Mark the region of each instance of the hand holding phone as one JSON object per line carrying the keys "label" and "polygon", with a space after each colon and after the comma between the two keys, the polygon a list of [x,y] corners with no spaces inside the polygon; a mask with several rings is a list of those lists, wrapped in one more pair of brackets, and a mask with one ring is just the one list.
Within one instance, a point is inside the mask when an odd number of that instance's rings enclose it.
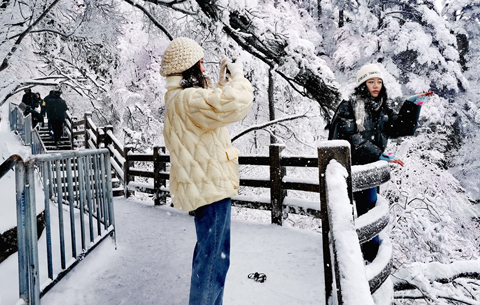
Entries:
{"label": "hand holding phone", "polygon": [[[228,65],[226,69],[226,74],[229,75],[231,75],[230,70],[229,72]],[[235,63],[236,59],[237,58],[234,58],[230,61],[233,63]]]}

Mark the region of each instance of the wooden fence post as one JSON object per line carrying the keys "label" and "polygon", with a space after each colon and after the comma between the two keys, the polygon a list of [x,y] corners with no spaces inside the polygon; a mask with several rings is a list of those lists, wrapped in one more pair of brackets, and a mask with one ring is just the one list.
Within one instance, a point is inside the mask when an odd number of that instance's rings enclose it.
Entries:
{"label": "wooden fence post", "polygon": [[89,135],[88,130],[90,126],[89,127],[88,119],[92,117],[92,113],[88,112],[87,111],[84,115],[85,125],[84,124],[85,138],[85,142],[84,146],[86,149],[91,148],[88,145]]}
{"label": "wooden fence post", "polygon": [[72,151],[74,148],[74,125],[73,127],[74,123],[74,120],[76,120],[76,117],[70,117],[69,115],[70,123],[70,141]]}
{"label": "wooden fence post", "polygon": [[134,166],[133,162],[128,160],[130,159],[129,158],[128,154],[132,149],[132,147],[124,147],[124,154],[125,158],[124,167],[124,193],[126,198],[127,198],[134,194],[132,191],[128,190],[128,185],[130,181],[134,181],[134,177],[129,174],[129,169]]}
{"label": "wooden fence post", "polygon": [[284,148],[284,144],[273,144],[269,146],[270,173],[271,189],[271,205],[272,203],[271,220],[273,224],[282,225],[283,205],[284,198],[286,197],[286,191],[282,190],[282,181],[285,171],[282,167],[280,163],[281,159],[280,154]]}
{"label": "wooden fence post", "polygon": [[96,144],[97,148],[101,148],[101,146],[102,142],[105,146],[106,128],[104,127],[97,127],[97,131],[96,134],[97,138],[97,142]]}
{"label": "wooden fence post", "polygon": [[155,146],[153,154],[154,164],[154,205],[166,205],[166,193],[160,190],[162,186],[166,186],[166,179],[160,179],[159,176],[160,171],[166,172],[166,164],[158,161],[159,153],[165,154],[167,148]]}
{"label": "wooden fence post", "polygon": [[320,189],[320,210],[322,226],[323,255],[324,257],[324,271],[325,293],[326,300],[328,300],[332,294],[333,275],[332,266],[335,262],[332,262],[330,252],[330,247],[329,234],[330,228],[327,209],[327,194],[325,173],[327,166],[332,159],[338,161],[341,165],[345,167],[348,173],[347,182],[348,194],[351,203],[353,203],[352,192],[351,164],[350,147],[349,143],[346,141],[338,140],[321,142],[318,148],[319,185]]}
{"label": "wooden fence post", "polygon": [[113,134],[113,127],[112,125],[108,125],[104,127],[104,142],[105,148],[108,148],[109,145],[112,144],[113,140],[112,139],[108,133],[110,130]]}
{"label": "wooden fence post", "polygon": [[95,135],[96,141],[94,144],[96,146],[93,148],[100,148],[100,144],[102,139],[101,140],[100,132],[102,128],[101,127],[97,127],[93,130]]}

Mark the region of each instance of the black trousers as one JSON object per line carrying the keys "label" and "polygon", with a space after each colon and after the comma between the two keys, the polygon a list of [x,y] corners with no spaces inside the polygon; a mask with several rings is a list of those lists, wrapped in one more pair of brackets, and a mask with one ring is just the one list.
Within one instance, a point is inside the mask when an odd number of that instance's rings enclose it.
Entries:
{"label": "black trousers", "polygon": [[51,126],[53,133],[53,138],[55,142],[58,142],[63,135],[63,124],[64,124],[63,120],[55,119],[50,119],[49,121],[49,125]]}

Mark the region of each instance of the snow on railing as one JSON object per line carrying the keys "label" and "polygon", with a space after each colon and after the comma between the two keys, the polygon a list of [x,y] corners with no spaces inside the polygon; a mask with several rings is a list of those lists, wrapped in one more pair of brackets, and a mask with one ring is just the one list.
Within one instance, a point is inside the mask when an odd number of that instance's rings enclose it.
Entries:
{"label": "snow on railing", "polygon": [[[389,180],[390,176],[388,162],[378,162],[361,166],[351,166],[350,153],[350,144],[342,140],[321,142],[319,148],[320,194],[322,206],[322,228],[325,277],[326,299],[338,304],[373,304],[372,294],[383,285],[390,284],[389,277],[392,266],[392,246],[388,236],[384,229],[388,223],[388,201],[379,195],[375,208],[354,220],[353,209],[353,191],[363,190],[377,186]],[[380,246],[376,257],[371,264],[364,266],[360,245],[377,235],[380,239]],[[389,293],[393,296],[393,289],[387,289]],[[388,296],[383,296],[382,300],[388,299]],[[385,289],[381,292],[385,294]]]}
{"label": "snow on railing", "polygon": [[333,159],[328,164],[325,174],[327,190],[327,201],[328,217],[330,225],[330,249],[334,263],[334,271],[335,275],[333,283],[333,296],[338,302],[338,304],[352,304],[372,305],[374,304],[365,272],[360,245],[353,221],[353,207],[350,201],[346,180],[349,174],[345,168],[339,163]]}
{"label": "snow on railing", "polygon": [[[281,156],[283,145],[270,145],[269,156],[239,156],[239,165],[269,166],[270,177],[240,178],[240,187],[270,188],[270,198],[263,198],[252,196],[238,196],[232,199],[232,204],[237,206],[271,211],[271,222],[282,225],[283,213],[289,213],[313,216],[321,219],[323,231],[326,293],[327,299],[331,297],[334,274],[340,270],[331,263],[337,260],[344,261],[334,250],[330,258],[330,229],[336,225],[329,223],[325,174],[329,161],[335,159],[344,167],[348,174],[344,179],[346,184],[346,195],[352,207],[353,193],[380,185],[390,179],[389,165],[382,161],[360,166],[351,166],[349,142],[336,140],[322,142],[318,149],[318,156],[292,157]],[[167,170],[170,159],[164,147],[154,147],[152,154],[134,153],[131,147],[124,147],[114,136],[112,127],[96,127],[91,120],[91,114],[85,114],[85,140],[88,147],[107,147],[111,153],[112,166],[117,177],[123,185],[123,193],[127,198],[137,192],[152,193],[155,205],[164,205],[169,192],[167,183],[169,176]],[[354,224],[351,228],[358,246],[379,234],[380,246],[377,257],[369,266],[363,266],[362,259],[359,267],[365,276],[364,280],[369,290],[370,297],[388,279],[392,264],[391,259],[392,247],[387,234],[382,231],[388,224],[388,202],[379,195],[377,206],[366,214],[354,220],[352,211],[348,212],[349,218]],[[319,167],[318,179],[299,179],[286,176],[286,167]],[[320,202],[296,199],[287,197],[287,190],[314,192],[320,193]],[[343,285],[343,289],[348,289],[349,285]],[[348,278],[349,274],[343,275]]]}

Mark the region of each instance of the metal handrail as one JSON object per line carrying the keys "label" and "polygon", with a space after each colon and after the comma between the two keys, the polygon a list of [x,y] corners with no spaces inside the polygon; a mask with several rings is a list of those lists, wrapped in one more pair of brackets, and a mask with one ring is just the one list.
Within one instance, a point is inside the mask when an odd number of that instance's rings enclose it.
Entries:
{"label": "metal handrail", "polygon": [[11,156],[0,165],[0,179],[19,162],[23,162],[23,160],[19,155],[15,154]]}
{"label": "metal handrail", "polygon": [[[108,149],[73,151],[45,154],[39,154],[28,157],[25,161],[18,155],[12,155],[0,165],[0,179],[15,166],[17,214],[18,256],[19,280],[19,296],[26,304],[33,305],[40,304],[40,298],[48,291],[102,241],[110,235],[115,240],[115,226],[113,202],[110,156]],[[35,172],[39,169],[42,175],[45,207],[45,224],[47,247],[47,255],[48,281],[40,284],[36,210],[35,187]],[[60,247],[61,271],[56,274],[53,273],[53,256],[52,229],[50,219],[54,212],[58,213],[59,227]],[[70,230],[64,230],[64,203],[68,204],[69,208]],[[71,251],[67,251],[66,239],[66,232],[70,232],[70,247]],[[51,200],[57,202],[58,210],[53,212],[50,208]],[[80,216],[76,216],[75,209],[80,209]],[[77,249],[77,243],[81,240],[81,249]],[[70,252],[71,258],[67,257]]]}

